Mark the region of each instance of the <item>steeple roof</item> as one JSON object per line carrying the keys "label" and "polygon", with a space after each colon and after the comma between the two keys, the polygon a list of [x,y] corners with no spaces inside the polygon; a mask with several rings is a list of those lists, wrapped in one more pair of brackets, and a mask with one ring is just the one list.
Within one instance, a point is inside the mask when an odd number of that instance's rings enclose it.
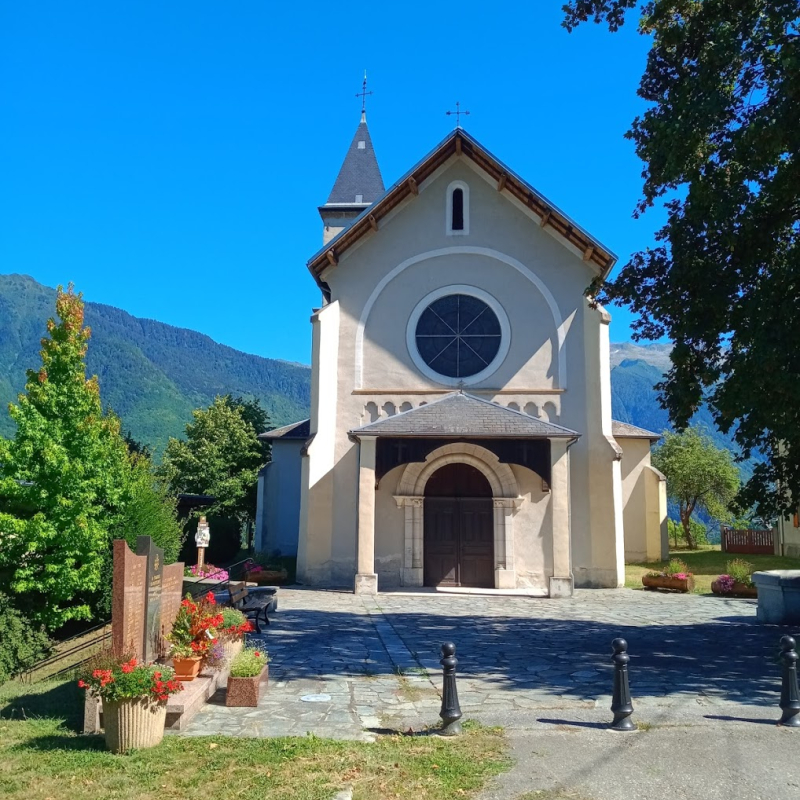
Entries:
{"label": "steeple roof", "polygon": [[326,204],[328,206],[353,205],[357,204],[367,206],[383,195],[385,188],[373,147],[366,121],[366,117],[364,113],[351,143],[344,161]]}

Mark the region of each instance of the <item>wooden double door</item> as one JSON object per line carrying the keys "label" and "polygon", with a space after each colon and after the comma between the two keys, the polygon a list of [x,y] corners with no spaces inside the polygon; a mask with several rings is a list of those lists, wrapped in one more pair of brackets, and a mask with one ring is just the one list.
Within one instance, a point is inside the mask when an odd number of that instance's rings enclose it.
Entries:
{"label": "wooden double door", "polygon": [[443,467],[431,476],[426,487],[424,505],[424,584],[428,586],[460,586],[490,588],[494,586],[494,532],[491,488],[485,477],[475,468],[465,464],[453,464]]}

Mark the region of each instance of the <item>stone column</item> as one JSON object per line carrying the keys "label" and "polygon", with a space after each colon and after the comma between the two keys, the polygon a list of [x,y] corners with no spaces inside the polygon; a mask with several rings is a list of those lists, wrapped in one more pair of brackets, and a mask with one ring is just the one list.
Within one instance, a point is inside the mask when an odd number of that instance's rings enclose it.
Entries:
{"label": "stone column", "polygon": [[354,590],[355,594],[378,594],[378,577],[374,570],[375,559],[374,555],[375,511],[375,477],[376,455],[376,437],[366,436],[360,440],[359,451],[358,527],[357,534],[357,573],[355,577]]}
{"label": "stone column", "polygon": [[495,589],[511,589],[516,588],[516,581],[513,532],[513,512],[518,500],[511,498],[498,498],[493,498],[494,528],[495,566]]}
{"label": "stone column", "polygon": [[402,586],[423,586],[423,509],[424,497],[418,496],[395,496],[396,503],[404,512],[404,551],[402,581]]}
{"label": "stone column", "polygon": [[569,440],[561,438],[550,440],[551,464],[551,489],[553,573],[549,583],[549,593],[551,598],[568,597],[573,595],[573,582],[571,550],[570,477],[568,448]]}

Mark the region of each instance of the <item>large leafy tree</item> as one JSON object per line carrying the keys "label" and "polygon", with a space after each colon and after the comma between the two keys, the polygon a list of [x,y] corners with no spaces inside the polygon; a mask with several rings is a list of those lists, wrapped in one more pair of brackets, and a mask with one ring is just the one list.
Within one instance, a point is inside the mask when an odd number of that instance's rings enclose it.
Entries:
{"label": "large leafy tree", "polygon": [[770,458],[757,467],[740,500],[764,513],[787,509],[800,500],[800,165],[800,4],[793,0],[573,0],[564,6],[568,30],[591,18],[617,30],[631,13],[638,16],[640,32],[650,38],[651,48],[638,93],[650,105],[627,132],[644,164],[644,188],[636,214],[663,200],[668,216],[654,247],[635,254],[613,282],[589,290],[600,299],[620,302],[638,313],[635,337],[649,339],[667,336],[674,341],[672,367],[658,387],[673,422],[682,429],[705,398],[722,432],[732,430],[745,458],[760,450]]}
{"label": "large leafy tree", "polygon": [[14,440],[0,440],[0,570],[17,602],[34,620],[54,629],[71,619],[91,618],[91,597],[100,591],[110,533],[124,506],[128,456],[117,418],[103,413],[96,376],[86,379],[84,360],[91,331],[83,325],[83,304],[80,295],[59,289],[55,306],[60,321],[48,320],[49,337],[42,340],[41,369],[28,371],[26,391],[9,411],[17,426]]}
{"label": "large leafy tree", "polygon": [[247,403],[233,399],[229,396],[216,398],[209,408],[194,410],[193,421],[186,426],[186,440],[169,439],[160,470],[175,493],[181,492],[210,495],[215,498],[214,504],[206,509],[206,513],[236,519],[244,525],[255,520],[258,472],[267,459],[263,447],[257,438],[258,432],[250,419],[260,423]]}
{"label": "large leafy tree", "polygon": [[718,520],[731,519],[732,505],[740,486],[739,472],[729,451],[717,448],[706,434],[692,427],[681,433],[665,433],[663,443],[653,454],[653,465],[666,476],[668,496],[678,503],[680,520],[689,549],[695,549],[697,545],[695,526],[692,525],[692,513],[702,510]]}

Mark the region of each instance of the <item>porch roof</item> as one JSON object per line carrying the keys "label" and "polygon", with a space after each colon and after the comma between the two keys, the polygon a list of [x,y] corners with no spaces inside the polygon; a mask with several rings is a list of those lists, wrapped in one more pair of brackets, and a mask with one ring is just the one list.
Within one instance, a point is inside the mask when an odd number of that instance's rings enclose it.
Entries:
{"label": "porch roof", "polygon": [[350,431],[351,437],[434,437],[509,438],[533,438],[537,439],[566,438],[575,439],[581,436],[578,432],[553,423],[547,422],[462,392],[455,392],[432,402]]}

